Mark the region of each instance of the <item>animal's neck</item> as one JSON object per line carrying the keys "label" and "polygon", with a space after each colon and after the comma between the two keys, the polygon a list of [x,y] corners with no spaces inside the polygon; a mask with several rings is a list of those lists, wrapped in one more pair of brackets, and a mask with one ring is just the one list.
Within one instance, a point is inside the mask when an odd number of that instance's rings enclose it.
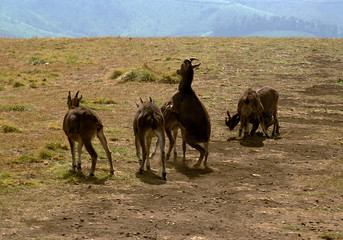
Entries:
{"label": "animal's neck", "polygon": [[189,73],[188,73],[183,76],[182,77],[181,81],[180,81],[178,89],[181,91],[185,90],[189,90],[191,89],[191,85],[193,80],[193,72]]}

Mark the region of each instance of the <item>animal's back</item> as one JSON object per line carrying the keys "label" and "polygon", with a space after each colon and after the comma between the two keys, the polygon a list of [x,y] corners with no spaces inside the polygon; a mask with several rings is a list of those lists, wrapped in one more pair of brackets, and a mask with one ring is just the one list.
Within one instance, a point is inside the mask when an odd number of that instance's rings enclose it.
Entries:
{"label": "animal's back", "polygon": [[142,129],[147,128],[151,128],[151,130],[155,130],[158,126],[163,125],[163,115],[160,109],[158,106],[151,102],[145,102],[139,109],[136,114],[134,121],[134,128],[136,132],[137,132],[140,127]]}
{"label": "animal's back", "polygon": [[257,91],[260,96],[260,98],[261,102],[264,107],[264,109],[269,110],[273,108],[273,107],[277,108],[278,99],[279,97],[279,93],[274,89],[270,87],[266,86],[258,90]]}
{"label": "animal's back", "polygon": [[205,107],[196,94],[193,91],[188,94],[184,94],[183,98],[180,105],[179,118],[180,123],[185,127],[186,131],[186,138],[191,139],[195,142],[208,142],[210,138],[211,131],[211,127],[209,115]]}
{"label": "animal's back", "polygon": [[101,129],[103,125],[100,119],[95,112],[87,108],[83,107],[77,107],[73,109],[72,109],[68,112],[66,114],[64,118],[63,125],[63,129],[66,134],[67,135],[76,140],[80,139],[80,133],[85,132],[83,133],[93,134],[97,131]]}

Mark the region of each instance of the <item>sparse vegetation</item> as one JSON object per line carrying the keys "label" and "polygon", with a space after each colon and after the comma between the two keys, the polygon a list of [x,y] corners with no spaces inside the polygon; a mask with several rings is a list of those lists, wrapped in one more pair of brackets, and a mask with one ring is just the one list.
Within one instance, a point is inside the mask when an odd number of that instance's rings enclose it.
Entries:
{"label": "sparse vegetation", "polygon": [[1,127],[1,131],[4,133],[21,133],[22,131],[18,128],[11,125],[6,125],[8,124],[4,125]]}
{"label": "sparse vegetation", "polygon": [[[343,153],[342,100],[343,85],[339,81],[343,75],[343,39],[263,38],[117,38],[44,39],[0,39],[0,84],[3,88],[0,97],[0,239],[24,239],[105,238],[190,239],[194,238],[219,239],[276,239],[285,240],[301,238],[308,239],[341,239],[343,231],[341,221],[342,207],[343,166],[341,157]],[[151,160],[152,170],[141,176],[137,172],[138,167],[132,125],[137,101],[151,97],[160,105],[171,97],[178,86],[179,79],[176,73],[184,57],[195,56],[203,63],[195,72],[193,86],[209,113],[213,130],[210,142],[209,168],[193,168],[199,154],[188,146],[186,164],[182,166],[182,156],[167,162],[168,182],[162,181],[160,176],[159,153]],[[66,111],[68,90],[74,92],[78,90],[86,97],[81,105],[94,107],[102,120],[114,163],[115,175],[110,177],[106,155],[98,140],[94,138],[94,146],[99,156],[95,178],[86,177],[91,165],[91,158],[84,148],[82,172],[71,173],[71,151],[62,129],[63,118]],[[229,132],[225,124],[226,110],[235,111],[235,106],[242,92],[249,87],[257,89],[264,85],[275,87],[280,93],[279,109],[280,137],[270,140],[259,135],[243,140],[237,137],[237,132]],[[154,81],[143,81],[137,77],[140,70],[155,76]],[[125,74],[134,71],[136,78],[129,82],[120,81]],[[51,64],[28,64],[33,55]],[[5,133],[2,128],[6,125],[21,131]],[[118,69],[123,71],[115,80],[109,76]],[[178,151],[182,152],[180,134],[177,140]],[[12,88],[16,81],[26,86]],[[139,218],[139,225],[131,224]],[[30,88],[33,83],[39,88]],[[69,54],[71,63],[66,61]]]}

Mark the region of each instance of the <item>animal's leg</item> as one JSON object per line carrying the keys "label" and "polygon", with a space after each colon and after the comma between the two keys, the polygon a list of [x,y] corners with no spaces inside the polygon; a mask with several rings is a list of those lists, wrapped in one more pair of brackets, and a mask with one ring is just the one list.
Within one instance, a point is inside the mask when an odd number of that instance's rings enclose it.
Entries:
{"label": "animal's leg", "polygon": [[269,134],[268,133],[262,118],[263,117],[259,116],[258,119],[261,125],[262,129],[265,134],[267,138],[271,138]]}
{"label": "animal's leg", "polygon": [[205,154],[204,165],[207,169],[207,163],[209,151],[208,150],[209,146],[209,142],[205,142],[204,144]]}
{"label": "animal's leg", "polygon": [[80,142],[78,144],[78,158],[77,167],[78,171],[81,171],[81,160],[82,150],[83,144],[84,143]]}
{"label": "animal's leg", "polygon": [[97,135],[105,151],[109,162],[110,170],[110,174],[114,174],[114,169],[112,160],[111,151],[109,150],[107,141],[105,136],[103,132],[103,130],[99,131]]}
{"label": "animal's leg", "polygon": [[68,138],[69,143],[70,145],[72,157],[72,166],[70,170],[71,172],[75,172],[75,168],[77,167],[75,157],[75,142],[70,138]]}
{"label": "animal's leg", "polygon": [[[149,156],[150,148],[152,140],[152,137],[150,136],[146,136],[146,146],[147,156]],[[147,170],[151,170],[150,161],[149,157],[147,157],[146,162],[146,164]]]}
{"label": "animal's leg", "polygon": [[273,112],[274,124],[272,135],[273,136],[276,134],[274,133],[279,134],[279,124],[276,112],[274,114]]}
{"label": "animal's leg", "polygon": [[[174,128],[173,133],[173,144],[174,154],[174,158],[173,156],[174,162],[177,158],[177,155],[176,142],[177,137],[178,133],[178,128]],[[171,151],[171,150],[172,149],[168,150]],[[170,152],[169,153],[170,155]]]}
{"label": "animal's leg", "polygon": [[202,147],[197,143],[188,143],[190,146],[194,148],[200,152],[200,155],[198,160],[196,164],[194,164],[195,167],[199,167],[204,157],[205,153],[205,149]]}
{"label": "animal's leg", "polygon": [[91,156],[92,160],[91,168],[89,176],[94,176],[94,173],[96,165],[98,155],[97,154],[92,145],[91,141],[89,140],[87,141],[83,141],[86,149]]}
{"label": "animal's leg", "polygon": [[142,150],[142,160],[140,160],[140,166],[139,173],[142,174],[144,170],[144,168],[145,162],[148,156],[147,153],[147,149],[145,140],[145,136],[143,136],[140,134],[138,138],[139,142],[138,144],[141,146]]}
{"label": "animal's leg", "polygon": [[239,133],[240,138],[243,130],[244,136],[242,137],[247,137],[249,134],[249,122],[247,118],[245,117],[241,117],[241,123]]}
{"label": "animal's leg", "polygon": [[158,137],[160,145],[161,152],[161,156],[162,172],[162,176],[163,180],[167,180],[166,177],[166,172],[165,155],[165,135],[163,129],[161,131],[156,133]]}
{"label": "animal's leg", "polygon": [[183,127],[179,127],[181,128],[182,139],[182,143],[183,157],[183,162],[185,165],[186,159],[186,142],[185,129]]}
{"label": "animal's leg", "polygon": [[149,158],[153,158],[155,155],[157,151],[159,144],[159,143],[158,139],[157,139],[155,147],[153,151],[150,155]]}
{"label": "animal's leg", "polygon": [[140,166],[142,162],[141,146],[140,143],[138,136],[135,136],[135,141],[136,151],[136,155],[139,161]]}
{"label": "animal's leg", "polygon": [[252,129],[250,133],[251,136],[253,136],[258,128],[259,124],[259,121],[257,119],[253,122],[253,125]]}
{"label": "animal's leg", "polygon": [[169,147],[168,151],[166,155],[166,159],[169,160],[171,152],[175,144],[175,140],[170,130],[168,129],[165,130],[167,136],[169,140]]}

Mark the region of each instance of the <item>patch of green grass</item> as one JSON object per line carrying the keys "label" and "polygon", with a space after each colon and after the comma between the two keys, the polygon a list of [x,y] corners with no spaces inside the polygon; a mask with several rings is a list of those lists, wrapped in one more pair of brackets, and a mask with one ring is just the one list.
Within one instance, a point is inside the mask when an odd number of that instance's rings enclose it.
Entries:
{"label": "patch of green grass", "polygon": [[301,229],[301,227],[294,225],[284,225],[283,228],[288,230],[295,231],[300,231]]}
{"label": "patch of green grass", "polygon": [[16,163],[22,164],[25,163],[38,163],[42,162],[42,160],[37,158],[38,157],[35,157],[33,153],[29,153],[25,154],[19,157],[15,162]]}
{"label": "patch of green grass", "polygon": [[40,151],[39,156],[40,158],[45,160],[53,158],[53,153],[51,151],[44,149]]}
{"label": "patch of green grass", "polygon": [[0,91],[5,91],[5,87],[1,86],[0,87]]}
{"label": "patch of green grass", "polygon": [[11,111],[14,112],[20,112],[29,111],[33,109],[33,107],[29,105],[3,105],[1,106],[0,107],[0,111],[7,112]]}
{"label": "patch of green grass", "polygon": [[48,63],[48,61],[39,57],[40,56],[33,56],[35,57],[31,57],[28,62],[29,65],[39,65]]}
{"label": "patch of green grass", "polygon": [[343,79],[339,78],[336,83],[341,84],[343,84]]}
{"label": "patch of green grass", "polygon": [[25,86],[23,83],[16,81],[15,83],[14,81],[13,88],[17,88]]}
{"label": "patch of green grass", "polygon": [[102,104],[106,105],[111,104],[117,104],[119,103],[113,100],[109,99],[108,99],[104,97],[102,98],[97,98],[92,101],[94,104]]}
{"label": "patch of green grass", "polygon": [[330,240],[339,240],[343,239],[343,232],[339,232],[335,233],[325,233],[320,236],[321,239]]}
{"label": "patch of green grass", "polygon": [[19,128],[9,125],[6,124],[1,127],[1,131],[4,133],[22,133],[22,129],[21,131]]}
{"label": "patch of green grass", "polygon": [[120,69],[116,69],[110,74],[109,79],[116,79],[121,76],[124,72],[125,71]]}
{"label": "patch of green grass", "polygon": [[144,69],[140,69],[132,70],[130,72],[123,74],[120,80],[123,82],[137,82],[135,81],[142,82],[156,82],[157,79],[155,75],[152,71],[142,68]]}

